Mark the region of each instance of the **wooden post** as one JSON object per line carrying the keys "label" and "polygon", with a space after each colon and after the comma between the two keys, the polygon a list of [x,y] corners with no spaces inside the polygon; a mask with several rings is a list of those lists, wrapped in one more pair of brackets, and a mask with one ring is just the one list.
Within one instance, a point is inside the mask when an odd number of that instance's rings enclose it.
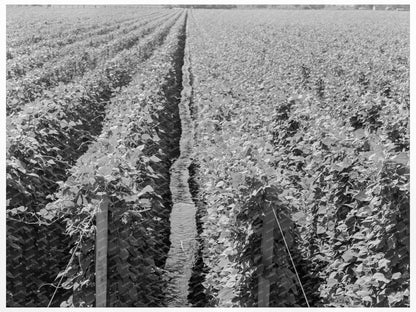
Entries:
{"label": "wooden post", "polygon": [[108,238],[108,208],[109,200],[107,196],[101,197],[99,210],[96,216],[96,247],[95,245],[96,253],[96,307],[106,307],[107,285],[107,260]]}
{"label": "wooden post", "polygon": [[261,246],[262,258],[263,266],[264,270],[261,276],[259,276],[258,287],[258,307],[269,307],[270,287],[270,282],[265,276],[266,268],[271,266],[273,262],[273,253],[274,235],[273,235],[275,223],[273,211],[272,212],[273,207],[266,204],[266,206],[263,218],[262,239]]}

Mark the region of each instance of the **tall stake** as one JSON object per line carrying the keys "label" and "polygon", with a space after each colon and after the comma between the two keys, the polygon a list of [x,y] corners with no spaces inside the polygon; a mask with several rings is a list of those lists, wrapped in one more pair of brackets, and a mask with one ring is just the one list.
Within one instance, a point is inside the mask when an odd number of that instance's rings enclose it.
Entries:
{"label": "tall stake", "polygon": [[107,196],[101,197],[99,210],[96,217],[96,274],[96,307],[106,307],[107,283],[107,260],[108,238],[108,208],[109,200]]}
{"label": "tall stake", "polygon": [[275,221],[273,217],[273,207],[267,206],[264,213],[263,220],[262,236],[261,249],[262,253],[263,273],[259,276],[258,287],[258,307],[269,307],[270,287],[270,282],[265,276],[265,272],[267,272],[267,268],[271,266],[273,262],[273,251],[274,237],[273,233],[275,224]]}

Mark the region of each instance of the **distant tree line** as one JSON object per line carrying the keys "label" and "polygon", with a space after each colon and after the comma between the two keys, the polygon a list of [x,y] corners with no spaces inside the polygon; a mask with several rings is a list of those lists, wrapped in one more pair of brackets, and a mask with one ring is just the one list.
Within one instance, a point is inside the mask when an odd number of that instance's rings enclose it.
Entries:
{"label": "distant tree line", "polygon": [[351,9],[360,10],[395,10],[410,11],[410,5],[237,5],[238,8],[249,9],[286,9],[309,10],[320,10],[324,9],[341,10],[353,10]]}
{"label": "distant tree line", "polygon": [[238,5],[195,5],[191,4],[193,5],[167,5],[164,7],[171,8],[181,8],[200,9],[237,9],[238,7]]}
{"label": "distant tree line", "polygon": [[314,5],[316,4],[308,5],[197,5],[193,4],[191,5],[167,5],[164,7],[171,8],[180,8],[203,9],[285,9],[308,10],[321,10],[325,9],[340,10],[354,10],[352,9],[361,10],[395,10],[410,11],[410,5]]}
{"label": "distant tree line", "polygon": [[[367,4],[363,5],[198,5],[192,4],[190,5],[138,5],[138,7],[153,7],[176,8],[204,9],[285,9],[308,10],[321,10],[325,9],[334,10],[353,10],[351,9],[360,10],[389,10],[410,11],[410,5],[371,5]],[[51,5],[45,5],[33,4],[31,5],[9,5],[12,6],[43,6],[50,7],[52,6],[57,7],[61,6],[70,7],[84,7],[117,6],[121,5]],[[128,5],[122,5],[123,6],[130,6]]]}
{"label": "distant tree line", "polygon": [[353,5],[354,9],[369,10],[398,10],[409,11],[410,9],[410,5]]}

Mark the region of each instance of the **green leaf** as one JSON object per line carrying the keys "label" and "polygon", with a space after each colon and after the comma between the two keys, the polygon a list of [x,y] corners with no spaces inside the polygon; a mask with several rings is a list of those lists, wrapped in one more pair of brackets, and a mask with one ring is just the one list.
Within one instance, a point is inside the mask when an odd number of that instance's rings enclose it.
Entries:
{"label": "green leaf", "polygon": [[232,299],[233,297],[233,288],[224,287],[219,291],[218,296],[222,301],[227,301]]}
{"label": "green leaf", "polygon": [[77,205],[82,205],[83,204],[83,200],[81,195],[80,195],[77,200]]}
{"label": "green leaf", "polygon": [[321,234],[326,233],[326,229],[325,228],[321,226],[317,226],[317,234]]}
{"label": "green leaf", "polygon": [[356,294],[362,298],[368,296],[372,295],[371,294],[371,291],[367,290],[359,290],[361,291],[357,291]]}
{"label": "green leaf", "polygon": [[303,212],[300,211],[295,213],[292,216],[292,220],[296,222],[302,222],[306,221],[306,219],[307,215]]}
{"label": "green leaf", "polygon": [[402,275],[400,272],[397,272],[393,274],[391,278],[392,278],[392,280],[400,279]]}
{"label": "green leaf", "polygon": [[343,258],[345,262],[349,263],[353,262],[357,259],[356,255],[357,254],[351,251],[352,250],[348,250],[342,255],[342,259]]}
{"label": "green leaf", "polygon": [[134,202],[138,199],[138,195],[136,194],[132,195],[129,195],[123,196],[123,200],[126,202]]}
{"label": "green leaf", "polygon": [[331,288],[338,284],[339,283],[337,279],[331,278],[329,280],[328,278],[327,285],[327,286]]}
{"label": "green leaf", "polygon": [[111,175],[112,171],[112,168],[109,166],[102,166],[104,167],[100,167],[97,172],[98,175],[106,176]]}
{"label": "green leaf", "polygon": [[29,173],[26,175],[38,178],[40,178],[39,175],[38,175],[34,173]]}
{"label": "green leaf", "polygon": [[364,267],[362,263],[361,263],[356,267],[355,271],[358,273],[362,273],[364,271]]}
{"label": "green leaf", "polygon": [[370,302],[372,302],[372,298],[370,296],[366,296],[361,299],[364,301],[372,303]]}
{"label": "green leaf", "polygon": [[385,268],[387,269],[389,264],[391,261],[387,259],[383,258],[384,259],[379,260],[378,264],[378,268],[381,269],[381,268]]}
{"label": "green leaf", "polygon": [[353,197],[357,200],[360,201],[370,201],[370,198],[369,198],[364,190],[360,191],[356,196]]}
{"label": "green leaf", "polygon": [[405,165],[408,165],[409,161],[409,158],[408,153],[403,152],[391,158],[391,160],[397,163]]}
{"label": "green leaf", "polygon": [[20,212],[25,212],[28,208],[24,206],[20,206],[15,209]]}
{"label": "green leaf", "polygon": [[128,294],[131,300],[136,301],[138,298],[138,293],[136,288],[135,287],[131,287],[128,292]]}
{"label": "green leaf", "polygon": [[224,181],[220,181],[216,184],[216,188],[221,188],[225,185]]}
{"label": "green leaf", "polygon": [[143,195],[147,193],[151,193],[154,192],[153,188],[149,185],[145,186],[137,195],[137,197],[143,196]]}
{"label": "green leaf", "polygon": [[354,131],[354,136],[359,139],[360,139],[367,136],[366,131],[363,129],[356,129],[358,130]]}
{"label": "green leaf", "polygon": [[150,135],[145,133],[145,134],[142,135],[141,138],[143,141],[146,141],[151,139],[151,136]]}
{"label": "green leaf", "polygon": [[374,279],[378,281],[382,281],[383,282],[388,283],[391,281],[389,280],[385,277],[383,273],[377,272],[379,273],[375,273],[372,277]]}
{"label": "green leaf", "polygon": [[327,212],[327,207],[323,206],[321,206],[317,212],[318,215],[325,215]]}
{"label": "green leaf", "polygon": [[60,278],[60,277],[65,275],[71,270],[72,266],[68,266],[64,271],[59,272],[55,279],[56,280]]}
{"label": "green leaf", "polygon": [[162,160],[157,157],[153,155],[153,156],[150,157],[150,160],[154,162],[159,162]]}
{"label": "green leaf", "polygon": [[151,206],[151,201],[148,199],[144,198],[139,200],[139,204],[146,208],[150,208]]}
{"label": "green leaf", "polygon": [[128,259],[129,255],[129,253],[127,249],[125,248],[121,248],[120,251],[120,258],[124,261]]}

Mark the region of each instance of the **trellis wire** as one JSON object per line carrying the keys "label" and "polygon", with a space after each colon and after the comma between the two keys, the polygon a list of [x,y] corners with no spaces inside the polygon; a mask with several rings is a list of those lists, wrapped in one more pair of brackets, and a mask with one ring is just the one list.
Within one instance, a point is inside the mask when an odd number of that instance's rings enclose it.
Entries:
{"label": "trellis wire", "polygon": [[[84,233],[81,233],[80,237],[76,245],[75,246],[70,259],[64,271],[65,272],[71,264],[75,254],[82,240]],[[65,275],[63,273],[60,279],[50,300],[47,307],[51,307],[50,306],[52,303],[58,289]],[[88,223],[86,224],[88,224],[92,221],[92,217],[91,217]]]}
{"label": "trellis wire", "polygon": [[273,212],[274,216],[278,226],[284,242],[286,249],[288,253],[293,267],[295,272],[300,286],[302,291],[303,295],[308,307],[310,308],[310,306],[305,292],[297,270],[293,260],[292,256],[285,238],[284,234],[277,216],[276,213],[273,208],[271,208]]}
{"label": "trellis wire", "polygon": [[[79,240],[76,245],[69,261],[66,267],[64,273],[68,268],[70,264],[71,264],[76,251],[77,251],[79,245],[82,239],[83,233],[82,233]],[[61,278],[60,279],[50,300],[47,307],[50,307],[51,304],[61,283],[65,275],[66,274],[62,274]]]}

